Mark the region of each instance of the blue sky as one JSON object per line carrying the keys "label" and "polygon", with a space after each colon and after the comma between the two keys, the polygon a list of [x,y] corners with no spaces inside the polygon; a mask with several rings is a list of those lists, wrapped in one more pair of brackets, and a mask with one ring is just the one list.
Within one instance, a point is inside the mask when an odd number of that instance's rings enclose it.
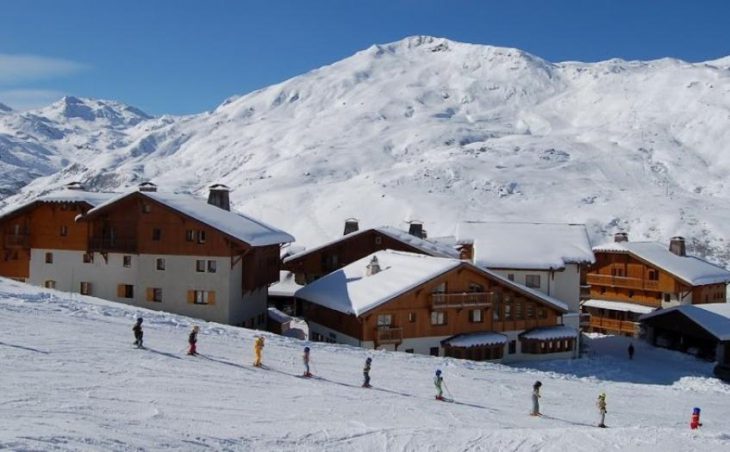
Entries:
{"label": "blue sky", "polygon": [[119,1],[83,0],[26,0],[2,3],[0,14],[0,101],[18,109],[46,104],[65,94],[119,100],[154,114],[187,114],[212,109],[230,95],[243,94],[336,61],[376,43],[385,43],[420,34],[438,36],[458,41],[520,48],[551,61],[577,60],[596,61],[615,57],[627,59],[650,59],[670,56],[695,62],[730,55],[730,1],[557,0],[449,1],[421,0],[288,0],[232,1],[220,0],[129,0]]}

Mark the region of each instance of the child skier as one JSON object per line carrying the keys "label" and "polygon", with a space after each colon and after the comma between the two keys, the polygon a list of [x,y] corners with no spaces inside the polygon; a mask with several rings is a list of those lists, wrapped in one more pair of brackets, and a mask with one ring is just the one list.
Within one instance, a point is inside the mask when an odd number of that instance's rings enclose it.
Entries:
{"label": "child skier", "polygon": [[534,416],[541,416],[539,405],[540,391],[542,384],[540,381],[536,381],[533,386],[532,401],[532,406],[533,404],[531,415]]}
{"label": "child skier", "polygon": [[700,408],[696,407],[695,407],[691,416],[690,428],[693,430],[697,429],[697,428],[702,426],[702,424],[700,421]]}
{"label": "child skier", "polygon": [[634,343],[630,343],[627,350],[628,351],[629,359],[632,360],[634,355],[635,351],[633,344]]}
{"label": "child skier", "polygon": [[362,387],[366,388],[370,388],[371,387],[370,382],[370,378],[369,374],[371,367],[372,358],[371,357],[367,357],[365,361],[365,364],[363,370],[364,382],[362,386]]}
{"label": "child skier", "polygon": [[606,428],[605,421],[605,416],[607,412],[606,405],[606,393],[602,393],[598,395],[597,406],[599,410],[600,416],[600,422],[597,427]]}
{"label": "child skier", "polygon": [[135,339],[134,344],[139,348],[143,348],[143,335],[142,324],[143,320],[140,316],[137,320],[132,329],[134,334]]}
{"label": "child skier", "polygon": [[255,356],[254,367],[262,367],[262,354],[264,346],[264,340],[263,336],[257,336],[254,342],[254,348]]}
{"label": "child skier", "polygon": [[197,355],[196,345],[197,341],[197,336],[199,329],[200,328],[196,325],[194,326],[193,326],[192,330],[189,336],[189,349],[187,354],[193,356]]}
{"label": "child skier", "polygon": [[443,388],[442,390],[443,382],[443,378],[441,375],[442,373],[440,369],[435,371],[434,384],[437,390],[437,394],[435,398],[438,400],[445,400],[443,396]]}
{"label": "child skier", "polygon": [[305,377],[312,377],[310,370],[309,361],[310,363],[310,348],[305,346],[304,351],[303,358],[303,362],[305,367],[305,371],[303,375]]}

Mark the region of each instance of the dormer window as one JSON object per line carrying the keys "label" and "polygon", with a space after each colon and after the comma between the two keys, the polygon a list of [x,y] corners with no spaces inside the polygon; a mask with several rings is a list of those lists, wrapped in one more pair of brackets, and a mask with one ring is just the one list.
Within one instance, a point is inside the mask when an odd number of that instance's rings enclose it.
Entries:
{"label": "dormer window", "polygon": [[146,214],[151,212],[151,208],[150,204],[146,203],[142,203],[141,211]]}

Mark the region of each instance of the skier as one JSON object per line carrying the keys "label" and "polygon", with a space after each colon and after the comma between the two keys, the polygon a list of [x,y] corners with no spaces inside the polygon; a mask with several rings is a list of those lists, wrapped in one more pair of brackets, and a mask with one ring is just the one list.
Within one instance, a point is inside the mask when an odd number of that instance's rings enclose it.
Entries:
{"label": "skier", "polygon": [[137,320],[132,329],[133,330],[135,339],[134,344],[139,348],[143,348],[143,335],[142,324],[143,320],[140,316]]}
{"label": "skier", "polygon": [[605,416],[607,412],[606,405],[606,393],[602,393],[598,395],[597,406],[599,410],[600,416],[600,422],[597,427],[606,428],[605,421]]}
{"label": "skier", "polygon": [[196,325],[194,326],[193,326],[192,330],[189,336],[189,350],[187,354],[193,356],[197,355],[196,345],[197,341],[197,336],[199,329],[200,328]]}
{"label": "skier", "polygon": [[434,384],[437,390],[437,394],[435,398],[438,400],[445,400],[443,396],[443,388],[442,390],[443,382],[443,378],[441,375],[442,373],[440,369],[439,369],[435,371]]}
{"label": "skier", "polygon": [[628,351],[629,359],[632,360],[634,355],[635,350],[633,344],[634,343],[630,343],[628,347]]}
{"label": "skier", "polygon": [[364,382],[362,386],[362,387],[366,388],[370,388],[371,387],[370,382],[370,378],[369,374],[371,367],[372,358],[371,357],[367,357],[365,361],[365,365],[363,369]]}
{"label": "skier", "polygon": [[264,336],[257,336],[254,342],[254,348],[255,356],[254,367],[262,367],[262,354],[264,346]]}
{"label": "skier", "polygon": [[536,381],[533,386],[532,401],[533,406],[531,414],[533,416],[541,416],[539,405],[540,391],[542,384],[540,381]]}
{"label": "skier", "polygon": [[303,375],[305,377],[312,377],[310,370],[309,361],[310,363],[310,349],[308,346],[304,348],[303,361],[305,367],[305,371]]}
{"label": "skier", "polygon": [[695,407],[691,416],[690,428],[693,430],[697,429],[697,428],[702,426],[702,424],[700,421],[700,408],[696,407]]}

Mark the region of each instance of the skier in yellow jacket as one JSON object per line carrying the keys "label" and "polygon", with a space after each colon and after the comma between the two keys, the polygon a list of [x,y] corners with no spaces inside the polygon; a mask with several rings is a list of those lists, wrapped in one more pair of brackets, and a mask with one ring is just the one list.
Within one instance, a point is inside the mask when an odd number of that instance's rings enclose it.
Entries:
{"label": "skier in yellow jacket", "polygon": [[254,342],[254,348],[255,356],[254,367],[262,367],[262,356],[264,345],[264,337],[260,336],[257,336]]}

